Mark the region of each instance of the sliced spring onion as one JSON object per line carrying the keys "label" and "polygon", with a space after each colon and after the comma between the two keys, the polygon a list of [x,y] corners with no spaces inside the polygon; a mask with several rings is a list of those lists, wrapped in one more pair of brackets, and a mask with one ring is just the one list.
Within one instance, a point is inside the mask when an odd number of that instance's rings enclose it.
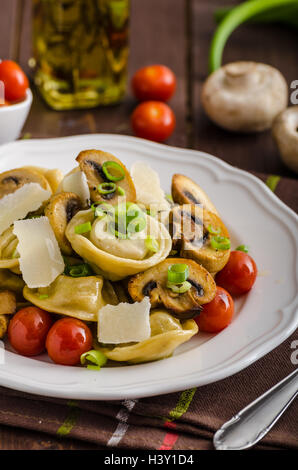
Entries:
{"label": "sliced spring onion", "polygon": [[174,200],[173,202],[173,198],[171,194],[166,194],[165,196],[166,200],[172,204],[173,204]]}
{"label": "sliced spring onion", "polygon": [[44,300],[48,298],[50,296],[47,294],[40,294],[39,297],[40,300]]}
{"label": "sliced spring onion", "polygon": [[112,222],[111,222],[108,225],[108,229],[116,238],[123,239],[127,239],[128,237],[128,235],[120,230],[119,230],[117,225],[117,229],[114,223]]}
{"label": "sliced spring onion", "polygon": [[144,217],[144,214],[142,210],[137,204],[128,202],[126,205],[126,216],[128,220],[129,221],[134,219],[138,217]]}
{"label": "sliced spring onion", "polygon": [[246,253],[248,253],[249,249],[250,248],[246,245],[242,244],[243,245],[239,245],[236,249],[236,251],[242,251]]}
{"label": "sliced spring onion", "polygon": [[77,234],[81,234],[86,233],[91,231],[92,226],[90,221],[76,226],[75,229],[75,233]]}
{"label": "sliced spring onion", "polygon": [[207,228],[208,232],[213,235],[219,235],[221,233],[221,229],[220,227],[216,229],[217,228],[214,228],[210,223]]}
{"label": "sliced spring onion", "polygon": [[213,236],[210,241],[212,248],[216,250],[225,250],[229,249],[231,245],[230,241],[227,237],[219,236]]}
{"label": "sliced spring onion", "polygon": [[266,181],[265,182],[266,185],[270,188],[272,192],[275,192],[275,190],[281,178],[280,176],[276,175],[269,175]]}
{"label": "sliced spring onion", "polygon": [[169,266],[167,275],[168,277],[168,282],[176,284],[180,284],[187,280],[187,279],[189,275],[189,269],[188,265],[184,264],[177,263]]}
{"label": "sliced spring onion", "polygon": [[[114,161],[105,161],[102,166],[102,170],[106,177],[108,179],[111,181],[119,181],[125,178],[125,172],[121,165]],[[116,172],[121,174],[119,176],[110,173],[109,169],[113,169],[118,171]]]}
{"label": "sliced spring onion", "polygon": [[147,249],[151,252],[155,253],[158,252],[159,248],[159,245],[157,241],[154,237],[148,236],[146,240],[145,241],[145,245]]}
{"label": "sliced spring onion", "polygon": [[276,8],[285,7],[293,5],[297,5],[297,0],[250,0],[242,3],[231,10],[224,18],[216,30],[212,39],[209,54],[209,71],[211,73],[220,68],[222,60],[222,56],[225,45],[232,32],[240,25],[245,22],[246,22],[260,14],[266,14]]}
{"label": "sliced spring onion", "polygon": [[117,188],[116,184],[111,182],[112,183],[107,182],[106,183],[102,183],[98,185],[97,189],[100,194],[110,194],[115,192]]}
{"label": "sliced spring onion", "polygon": [[93,272],[91,268],[88,264],[84,263],[86,264],[72,265],[66,266],[65,273],[66,274],[71,277],[83,277],[88,276],[93,274]]}
{"label": "sliced spring onion", "polygon": [[[81,355],[80,360],[81,364],[84,365],[87,363],[87,368],[90,369],[94,370],[98,370],[104,365],[105,365],[107,361],[107,357],[100,351],[96,350],[91,350],[86,352]],[[90,363],[92,364],[88,364],[88,362]]]}
{"label": "sliced spring onion", "polygon": [[118,186],[117,189],[118,194],[121,196],[125,196],[125,194],[126,194],[124,189],[122,187]]}
{"label": "sliced spring onion", "polygon": [[157,210],[152,208],[146,210],[147,215],[148,215],[154,218],[157,216]]}
{"label": "sliced spring onion", "polygon": [[169,282],[167,283],[167,287],[173,291],[175,293],[184,293],[188,291],[192,286],[191,282],[185,281],[183,283],[179,284]]}
{"label": "sliced spring onion", "polygon": [[146,228],[146,219],[143,217],[137,217],[132,220],[131,220],[127,226],[127,232],[131,234],[131,233],[135,233],[140,232]]}

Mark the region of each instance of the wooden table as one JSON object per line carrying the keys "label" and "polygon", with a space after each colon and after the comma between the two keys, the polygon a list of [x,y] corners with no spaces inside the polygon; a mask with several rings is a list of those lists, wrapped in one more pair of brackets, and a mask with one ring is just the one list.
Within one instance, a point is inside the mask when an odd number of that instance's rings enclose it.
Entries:
{"label": "wooden table", "polygon": [[[153,63],[161,63],[170,66],[176,74],[178,81],[177,92],[170,102],[177,119],[177,128],[168,143],[175,146],[199,149],[218,156],[231,164],[246,170],[297,177],[282,164],[269,132],[256,135],[236,135],[223,131],[212,124],[204,115],[200,101],[201,86],[207,74],[208,49],[214,26],[212,13],[216,7],[226,4],[238,4],[236,0],[132,0],[131,25],[131,47],[129,71],[130,77],[139,67]],[[57,112],[49,110],[34,90],[34,103],[23,132],[30,133],[32,137],[53,137],[89,133],[114,133],[131,134],[129,116],[136,103],[129,91],[124,102],[116,106],[85,111]],[[289,85],[294,80],[298,79],[297,47],[297,32],[282,27],[268,26],[242,26],[230,39],[224,53],[224,62],[239,60],[253,60],[268,63],[278,68],[285,76]],[[31,52],[31,0],[0,0],[0,57],[15,59],[28,72],[28,62]],[[21,429],[7,428],[0,425],[0,449],[90,449],[96,446],[70,440],[62,441],[52,437]]]}

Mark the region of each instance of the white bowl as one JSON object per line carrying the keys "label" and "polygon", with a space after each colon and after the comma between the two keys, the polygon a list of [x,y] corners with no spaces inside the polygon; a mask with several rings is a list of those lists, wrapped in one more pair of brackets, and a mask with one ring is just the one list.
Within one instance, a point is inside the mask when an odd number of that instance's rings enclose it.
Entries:
{"label": "white bowl", "polygon": [[29,111],[31,107],[33,97],[30,89],[27,89],[26,96],[25,100],[19,103],[7,106],[0,106],[0,144],[7,143],[16,140],[19,136],[28,115]]}

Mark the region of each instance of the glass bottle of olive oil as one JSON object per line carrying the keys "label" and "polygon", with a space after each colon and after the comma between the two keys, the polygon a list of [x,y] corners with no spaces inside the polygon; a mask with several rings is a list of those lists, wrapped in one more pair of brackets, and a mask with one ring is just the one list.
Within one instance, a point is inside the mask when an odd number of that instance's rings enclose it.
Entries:
{"label": "glass bottle of olive oil", "polygon": [[128,28],[130,4],[130,0],[33,0],[33,35],[34,57],[32,62],[35,67],[35,82],[43,97],[50,107],[57,110],[88,108],[119,102],[125,95],[128,52]]}

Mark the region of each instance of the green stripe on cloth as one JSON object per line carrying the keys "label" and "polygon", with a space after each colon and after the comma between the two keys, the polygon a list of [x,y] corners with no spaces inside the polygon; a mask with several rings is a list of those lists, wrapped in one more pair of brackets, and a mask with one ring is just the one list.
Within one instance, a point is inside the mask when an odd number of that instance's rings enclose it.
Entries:
{"label": "green stripe on cloth", "polygon": [[269,175],[266,181],[265,182],[266,185],[274,192],[281,178],[280,176],[276,175]]}
{"label": "green stripe on cloth", "polygon": [[175,407],[170,411],[168,416],[167,421],[173,421],[179,419],[188,409],[192,401],[197,388],[192,388],[181,393],[179,397],[178,401]]}
{"label": "green stripe on cloth", "polygon": [[77,402],[70,400],[67,404],[69,408],[66,418],[62,424],[59,428],[56,433],[59,436],[64,436],[68,435],[76,424],[80,411],[78,407],[78,406]]}

